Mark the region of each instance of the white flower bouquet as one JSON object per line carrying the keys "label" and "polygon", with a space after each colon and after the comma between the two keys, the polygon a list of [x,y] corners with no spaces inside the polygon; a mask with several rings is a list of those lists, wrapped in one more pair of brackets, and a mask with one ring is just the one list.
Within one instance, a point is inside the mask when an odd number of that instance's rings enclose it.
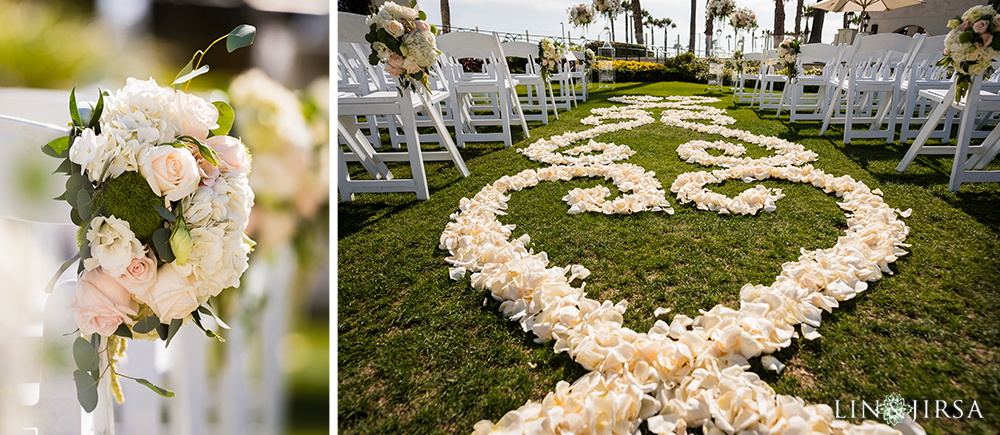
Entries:
{"label": "white flower bouquet", "polygon": [[539,43],[539,58],[541,62],[541,70],[543,79],[547,80],[552,70],[556,68],[558,64],[564,60],[564,47],[559,43],[547,38],[542,38]]}
{"label": "white flower bouquet", "polygon": [[615,17],[624,10],[620,0],[593,0],[593,6],[596,11],[610,19]]}
{"label": "white flower bouquet", "polygon": [[721,21],[730,16],[735,11],[736,7],[735,1],[731,0],[709,0],[707,6],[707,10],[711,17],[717,20]]}
{"label": "white flower bouquet", "polygon": [[368,17],[367,22],[371,29],[365,39],[371,44],[370,65],[376,65],[380,62],[385,63],[387,73],[398,80],[401,87],[416,90],[414,82],[420,82],[427,88],[430,70],[441,53],[436,46],[437,27],[426,23],[426,13],[417,9],[416,0],[412,0],[409,7],[399,5],[390,1],[383,4],[376,13]]}
{"label": "white flower bouquet", "polygon": [[738,8],[731,14],[729,24],[737,30],[748,29],[754,29],[758,27],[755,14],[750,8]]}
{"label": "white flower bouquet", "polygon": [[[80,259],[75,297],[69,305],[79,329],[73,352],[78,369],[74,374],[80,404],[88,412],[95,410],[98,399],[97,386],[107,375],[119,401],[118,375],[113,366],[124,350],[124,339],[164,340],[169,344],[181,326],[191,321],[211,337],[223,339],[202,323],[202,315],[213,317],[221,328],[229,328],[209,309],[208,300],[226,288],[238,286],[254,244],[244,233],[255,195],[249,186],[250,157],[240,139],[228,136],[235,113],[225,101],[210,102],[178,89],[209,68],[200,65],[206,51],[225,38],[229,52],[253,43],[255,28],[243,24],[197,53],[173,81],[174,89],[160,86],[153,80],[127,79],[125,86],[114,93],[103,92],[90,113],[78,111],[74,90],[70,95],[71,130],[68,136],[59,138],[42,147],[46,154],[64,160],[58,171],[69,176],[64,194],[56,199],[70,203],[72,221],[79,226],[79,254],[64,264],[46,290],[75,260]],[[174,394],[142,379],[134,380],[169,398]]]}
{"label": "white flower bouquet", "polygon": [[585,58],[585,66],[587,70],[591,69],[595,66],[596,60],[596,55],[592,49],[588,48],[584,50]]}
{"label": "white flower bouquet", "polygon": [[989,5],[979,5],[968,9],[964,14],[949,21],[947,25],[952,29],[947,35],[944,42],[945,47],[943,51],[944,58],[939,61],[938,65],[944,66],[951,65],[957,74],[956,81],[957,90],[956,101],[960,100],[968,91],[973,76],[993,73],[992,63],[1000,51],[1000,15]]}
{"label": "white flower bouquet", "polygon": [[586,29],[593,21],[598,12],[593,6],[585,4],[579,4],[566,9],[569,16],[570,23],[577,27],[582,27]]}
{"label": "white flower bouquet", "polygon": [[786,73],[790,82],[796,78],[798,74],[798,69],[795,62],[800,51],[801,41],[789,38],[787,38],[779,45],[778,52],[778,61],[787,69]]}

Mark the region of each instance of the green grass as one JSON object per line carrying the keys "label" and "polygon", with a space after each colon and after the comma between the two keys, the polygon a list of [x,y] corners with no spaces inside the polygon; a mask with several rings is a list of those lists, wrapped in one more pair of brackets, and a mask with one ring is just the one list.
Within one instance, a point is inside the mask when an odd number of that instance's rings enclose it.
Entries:
{"label": "green grass", "polygon": [[[867,400],[870,404],[895,391],[910,400],[933,400],[977,402],[984,419],[917,419],[929,433],[997,433],[1000,419],[1000,184],[965,184],[959,193],[947,191],[950,157],[919,157],[904,174],[894,171],[907,146],[868,139],[844,145],[837,126],[820,138],[818,122],[789,123],[730,103],[732,95],[690,83],[655,84],[620,84],[612,91],[591,92],[591,100],[547,125],[532,124],[531,137],[505,149],[499,143],[471,144],[462,152],[472,176],[463,179],[451,163],[427,163],[431,199],[418,202],[413,194],[361,194],[338,208],[338,430],[344,434],[389,433],[469,433],[479,419],[494,420],[530,400],[539,400],[561,380],[572,382],[586,372],[565,354],[555,354],[550,343],[534,344],[532,335],[498,313],[498,304],[484,292],[471,289],[468,277],[458,282],[448,280],[447,253],[437,248],[439,237],[461,197],[470,197],[497,178],[541,166],[514,151],[539,138],[588,128],[578,122],[593,108],[612,105],[604,98],[624,94],[716,96],[737,122],[733,127],[799,142],[820,155],[814,166],[836,176],[847,174],[883,192],[888,205],[914,211],[908,219],[910,252],[890,267],[894,271],[824,318],[818,341],[799,339],[775,356],[788,366],[780,375],[764,371],[756,358],[753,367],[780,394],[796,395],[816,404]],[[552,265],[582,264],[592,271],[585,288],[592,299],[630,302],[624,325],[641,332],[652,326],[654,308],[663,306],[693,317],[717,304],[738,307],[738,292],[743,283],[771,284],[784,262],[796,260],[800,249],[832,248],[847,222],[834,197],[810,185],[768,180],[762,185],[782,188],[786,195],[775,212],[749,216],[723,216],[682,205],[668,192],[675,214],[569,215],[561,197],[572,188],[594,186],[605,181],[578,178],[570,182],[546,183],[513,194],[504,224],[517,224],[513,237],[530,233],[534,250],[548,252]],[[637,152],[629,161],[654,172],[667,189],[678,174],[707,168],[679,160],[676,145],[693,139],[719,140],[723,138],[657,124],[598,136],[599,141],[626,144]],[[730,196],[750,186],[736,180],[713,188]],[[396,176],[408,177],[407,165],[390,166]],[[750,156],[767,154],[748,144]],[[352,165],[352,177],[364,171]]]}

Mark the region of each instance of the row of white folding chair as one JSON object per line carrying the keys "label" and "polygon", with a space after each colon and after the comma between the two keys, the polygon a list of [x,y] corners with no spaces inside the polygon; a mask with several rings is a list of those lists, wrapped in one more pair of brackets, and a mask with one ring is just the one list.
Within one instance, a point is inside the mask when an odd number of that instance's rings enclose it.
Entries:
{"label": "row of white folding chair", "polygon": [[[439,113],[440,103],[450,97],[448,92],[439,90],[431,92],[421,87],[415,92],[408,89],[374,90],[366,94],[358,94],[338,91],[338,134],[349,152],[338,146],[338,185],[342,201],[352,200],[356,192],[414,192],[420,200],[429,198],[423,160],[452,160],[464,177],[470,174]],[[399,119],[407,147],[407,154],[376,152],[370,139],[359,129],[358,118],[385,116],[392,130],[394,120]],[[364,16],[345,13],[338,13],[338,39],[342,42],[362,44],[368,31]],[[378,85],[388,86],[380,82],[377,71],[359,66],[368,64],[361,51],[338,44],[338,62],[343,56],[346,64],[354,64],[356,71],[354,77],[359,80],[363,77],[370,81],[369,89],[378,89]],[[432,119],[439,138],[445,150],[425,152],[421,149],[415,114],[424,109]],[[412,179],[395,179],[384,163],[388,161],[409,161],[412,174]],[[360,161],[373,180],[351,180],[347,166],[347,161]],[[379,134],[376,127],[371,135]]]}
{"label": "row of white folding chair", "polygon": [[[921,37],[909,37],[897,34],[881,34],[865,36],[857,39],[846,62],[847,66],[835,80],[831,99],[824,116],[824,123],[820,133],[824,134],[831,123],[844,124],[844,143],[850,143],[852,138],[885,138],[887,143],[892,143],[895,139],[895,116],[887,116],[883,111],[891,112],[895,110],[894,102],[903,73],[907,66],[908,55],[917,47]],[[866,123],[870,125],[868,131],[859,131],[854,128],[854,123]],[[882,130],[880,120],[888,120],[887,130]]]}
{"label": "row of white folding chair", "polygon": [[[455,112],[464,111],[469,120],[468,124],[456,121],[454,125],[458,143],[463,146],[466,142],[503,141],[506,147],[512,145],[512,121],[518,121],[526,137],[530,136],[520,102],[516,92],[517,81],[513,78],[508,68],[504,52],[496,34],[489,35],[471,32],[452,32],[438,37],[437,46],[443,53],[444,69],[451,88],[451,105]],[[459,60],[467,58],[477,59],[483,61],[483,72],[466,72]],[[501,133],[481,133],[476,131],[477,126],[500,126]],[[485,100],[489,104],[478,104]]]}
{"label": "row of white folding chair", "polygon": [[[982,112],[1000,112],[1000,94],[983,90],[981,77],[975,76],[972,81],[967,95],[979,96],[975,98],[964,97],[956,103],[957,84],[953,83],[947,91],[932,89],[920,91],[922,96],[942,101],[931,114],[896,170],[901,172],[905,170],[917,155],[926,154],[953,154],[954,158],[949,184],[949,190],[958,191],[962,183],[975,182],[1000,182],[1000,170],[985,171],[986,166],[1000,153],[1000,129],[993,128],[980,145],[971,145],[971,140],[977,128],[976,123],[977,115]],[[925,145],[938,122],[949,110],[956,110],[961,112],[957,142],[956,146],[939,146]]]}
{"label": "row of white folding chair", "polygon": [[[739,73],[734,79],[734,87],[733,104],[739,104],[745,102],[752,102],[759,82],[760,70],[763,66],[759,64],[763,60],[764,53],[760,52],[754,53],[747,53],[741,61],[743,72]],[[749,66],[751,61],[758,61],[758,72],[749,72]],[[748,82],[753,82],[753,87],[748,87]]]}
{"label": "row of white folding chair", "polygon": [[[829,81],[840,64],[841,58],[845,50],[843,46],[839,47],[831,44],[823,44],[818,43],[801,45],[801,50],[796,60],[797,77],[785,86],[778,107],[775,118],[780,117],[782,110],[787,107],[790,113],[790,120],[793,124],[798,120],[815,120],[822,119],[822,111],[825,105]],[[823,64],[822,75],[806,75],[803,65]],[[806,93],[806,87],[817,87],[816,93]],[[811,110],[813,113],[803,114],[798,112],[802,110]]]}
{"label": "row of white folding chair", "polygon": [[[526,60],[525,72],[511,75],[520,85],[525,87],[526,96],[519,96],[522,108],[525,112],[525,120],[540,121],[544,124],[548,124],[548,113],[550,109],[558,120],[558,112],[550,84],[542,79],[540,66],[537,62],[538,45],[526,42],[503,42],[502,47],[506,56]],[[529,111],[536,111],[539,113],[526,113]]]}

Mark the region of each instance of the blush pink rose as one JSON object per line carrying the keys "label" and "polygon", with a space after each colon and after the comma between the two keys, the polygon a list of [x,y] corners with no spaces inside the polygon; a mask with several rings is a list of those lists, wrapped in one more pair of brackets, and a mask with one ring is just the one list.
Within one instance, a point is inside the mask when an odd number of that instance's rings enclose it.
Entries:
{"label": "blush pink rose", "polygon": [[987,20],[980,20],[973,24],[972,28],[974,32],[979,33],[983,33],[988,29],[989,21]]}
{"label": "blush pink rose", "polygon": [[169,323],[173,319],[182,319],[199,307],[197,299],[197,291],[187,276],[181,274],[172,263],[166,263],[158,269],[156,282],[143,295],[136,295],[136,299],[150,307],[162,323]]}
{"label": "blush pink rose", "polygon": [[175,148],[169,145],[162,145],[151,148],[147,152],[145,161],[140,167],[140,172],[146,179],[153,191],[158,195],[163,196],[170,201],[176,201],[186,196],[195,190],[199,184],[201,178],[196,160],[187,148]]}
{"label": "blush pink rose", "polygon": [[959,31],[962,32],[972,27],[972,23],[969,21],[964,21],[955,29]]}
{"label": "blush pink rose", "polygon": [[1000,14],[998,14],[993,17],[992,22],[997,25],[1000,26]]}
{"label": "blush pink rose", "polygon": [[156,281],[157,262],[151,250],[147,250],[146,255],[141,258],[134,258],[126,268],[124,274],[116,277],[112,276],[113,279],[130,293],[134,295],[145,294],[148,290]]}
{"label": "blush pink rose", "polygon": [[83,272],[77,280],[76,295],[71,301],[70,310],[74,312],[74,318],[81,332],[85,335],[96,333],[106,337],[112,335],[123,322],[131,324],[132,320],[127,316],[137,314],[139,306],[127,289],[120,284],[102,269],[99,268]]}
{"label": "blush pink rose", "polygon": [[415,33],[421,31],[430,31],[430,26],[426,21],[418,20],[415,24],[413,31],[413,33]]}
{"label": "blush pink rose", "polygon": [[230,136],[214,136],[205,142],[218,153],[220,159],[219,166],[219,170],[228,173],[246,174],[250,169],[250,158],[241,140]]}
{"label": "blush pink rose", "polygon": [[421,69],[420,65],[411,57],[407,57],[404,61],[402,66],[408,74],[414,74],[420,71]]}
{"label": "blush pink rose", "polygon": [[392,76],[397,78],[405,72],[405,68],[403,66],[403,58],[396,53],[392,53],[386,61],[387,67],[387,72]]}
{"label": "blush pink rose", "polygon": [[987,33],[980,36],[983,39],[982,46],[989,46],[992,42],[993,38],[992,34]]}
{"label": "blush pink rose", "polygon": [[416,20],[419,16],[419,12],[415,9],[408,7],[401,7],[401,13],[403,17],[407,20],[412,21]]}

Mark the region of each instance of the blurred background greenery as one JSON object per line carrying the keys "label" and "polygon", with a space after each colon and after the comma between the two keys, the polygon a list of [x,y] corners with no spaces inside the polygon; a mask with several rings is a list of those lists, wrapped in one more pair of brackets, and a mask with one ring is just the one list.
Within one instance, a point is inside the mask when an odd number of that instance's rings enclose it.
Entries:
{"label": "blurred background greenery", "polygon": [[[247,272],[240,290],[222,292],[223,300],[213,302],[250,337],[268,327],[284,331],[275,355],[260,355],[253,358],[275,358],[283,374],[283,434],[317,434],[329,432],[329,186],[328,157],[329,80],[329,1],[323,0],[0,0],[0,88],[41,88],[68,92],[72,88],[96,95],[97,89],[115,90],[123,86],[127,77],[152,78],[165,87],[196,52],[242,23],[258,28],[253,46],[229,54],[220,45],[209,51],[202,62],[211,65],[211,72],[194,80],[189,91],[211,100],[229,100],[238,114],[232,135],[241,137],[255,156],[250,180],[257,196],[249,230],[258,245],[251,257],[251,269],[271,269],[290,262],[294,271],[284,289],[246,290],[264,286],[249,282],[258,276]],[[262,314],[267,304],[275,303],[274,296],[282,297],[281,325],[263,324]],[[268,366],[261,361],[247,361],[249,371]],[[220,349],[214,357],[226,360]]]}

